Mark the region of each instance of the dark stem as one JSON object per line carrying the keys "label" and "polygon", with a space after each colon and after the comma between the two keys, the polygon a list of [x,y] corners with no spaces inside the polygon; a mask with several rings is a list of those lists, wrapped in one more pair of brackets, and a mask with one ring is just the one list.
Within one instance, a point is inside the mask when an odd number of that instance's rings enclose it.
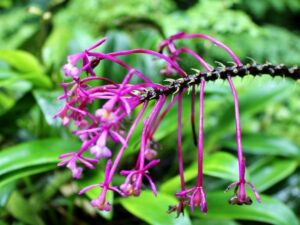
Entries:
{"label": "dark stem", "polygon": [[265,74],[267,74],[273,77],[279,76],[286,77],[291,79],[296,80],[300,79],[300,68],[296,66],[292,67],[288,67],[282,64],[278,65],[273,65],[269,63],[264,64],[249,64],[237,66],[237,65],[229,67],[219,67],[209,72],[199,72],[195,74],[189,75],[183,78],[174,79],[173,81],[167,80],[171,83],[160,88],[147,88],[141,92],[140,97],[142,101],[154,99],[158,99],[162,95],[166,96],[177,93],[182,90],[186,88],[192,87],[196,85],[200,84],[202,79],[206,81],[214,81],[220,79],[226,80],[229,77],[243,77],[247,75],[258,76]]}

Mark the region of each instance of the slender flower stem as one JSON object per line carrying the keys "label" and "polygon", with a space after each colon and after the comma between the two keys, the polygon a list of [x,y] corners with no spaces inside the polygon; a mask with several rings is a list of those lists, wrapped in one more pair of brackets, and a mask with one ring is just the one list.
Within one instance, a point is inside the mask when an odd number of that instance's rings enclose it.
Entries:
{"label": "slender flower stem", "polygon": [[184,191],[185,189],[184,170],[183,162],[182,147],[182,92],[181,92],[179,93],[178,94],[178,118],[177,125],[178,123],[177,133],[178,137],[177,138],[177,146],[178,160],[180,177],[181,187],[181,191]]}
{"label": "slender flower stem", "polygon": [[180,55],[182,53],[186,53],[190,55],[197,60],[200,64],[201,65],[207,70],[205,71],[210,71],[211,69],[209,65],[207,64],[205,60],[194,51],[188,48],[184,47],[179,49],[175,52],[173,53],[177,56]]}
{"label": "slender flower stem", "polygon": [[191,96],[191,114],[190,118],[192,130],[193,137],[194,143],[195,146],[199,145],[197,143],[197,135],[195,123],[195,86],[192,87]]}
{"label": "slender flower stem", "polygon": [[148,121],[147,126],[144,127],[147,128],[147,136],[148,140],[149,138],[151,139],[157,129],[159,125],[159,123],[166,114],[170,108],[173,103],[171,104],[170,102],[170,106],[166,108],[166,109],[161,115],[157,120],[157,118],[166,100],[166,97],[164,96],[162,96],[156,104],[151,114]]}
{"label": "slender flower stem", "polygon": [[139,113],[132,125],[129,131],[125,140],[126,144],[126,145],[123,145],[118,153],[118,154],[115,159],[110,171],[108,180],[106,181],[109,183],[111,182],[113,175],[114,175],[120,160],[123,154],[127,147],[127,145],[136,127],[141,118],[144,113],[146,108],[147,108],[148,102],[147,100],[143,105],[142,108]]}
{"label": "slender flower stem", "polygon": [[144,124],[144,128],[142,132],[141,146],[140,157],[140,169],[142,169],[144,167],[145,153],[147,141],[151,136],[151,127],[155,125],[155,121],[163,106],[166,100],[166,96],[162,96],[158,101],[155,106],[151,113],[151,114]]}
{"label": "slender flower stem", "polygon": [[148,78],[143,74],[137,70],[133,68],[119,59],[107,54],[102,53],[88,52],[86,53],[90,56],[93,56],[102,59],[106,59],[108,60],[116,63],[128,70],[134,70],[136,72],[137,76],[143,80],[148,83],[152,83],[150,79]]}
{"label": "slender flower stem", "polygon": [[153,127],[152,132],[151,130],[150,138],[152,139],[153,136],[156,131],[164,118],[167,114],[176,101],[177,101],[178,97],[176,95],[169,103],[161,114]]}
{"label": "slender flower stem", "polygon": [[204,93],[205,85],[205,81],[204,78],[201,82],[199,97],[199,126],[198,145],[198,171],[197,186],[202,187],[203,183],[203,150],[204,132],[204,128],[203,124],[204,116]]}
{"label": "slender flower stem", "polygon": [[[206,80],[202,79],[201,84],[201,88],[199,96],[200,100],[199,119],[199,128],[198,145],[196,139],[195,122],[194,124],[195,118],[195,110],[194,106],[195,96],[195,89],[193,85],[191,100],[192,100],[191,116],[191,120],[194,140],[197,147],[198,146],[198,168],[197,185],[201,190],[202,194],[198,193],[197,196],[195,193],[191,196],[191,200],[190,204],[193,211],[194,204],[201,205],[201,209],[203,212],[207,212],[205,200],[205,195],[202,187],[203,183],[203,145],[204,129],[203,125],[204,113],[204,95],[205,81]],[[186,48],[182,48],[177,50],[175,46],[171,40],[168,44],[169,49],[172,54],[172,58],[177,58],[177,56],[184,52],[188,53],[190,55],[198,61],[200,65],[204,66],[207,71],[211,70],[210,69],[209,65],[196,53],[190,49]],[[181,133],[178,137],[178,141],[181,146]],[[181,115],[178,120],[179,127],[181,125]],[[198,197],[195,203],[194,200],[195,196]],[[181,178],[181,182],[184,182],[184,178]],[[182,132],[179,128],[177,132]],[[179,99],[177,104],[181,104],[179,101]],[[182,151],[178,150],[178,154]],[[184,191],[183,187],[182,189],[183,193]],[[179,114],[179,108],[178,111]]]}
{"label": "slender flower stem", "polygon": [[231,77],[228,81],[233,95],[234,103],[235,116],[236,126],[236,139],[238,155],[239,169],[239,171],[240,181],[243,182],[245,181],[245,166],[242,149],[242,143],[241,128],[240,121],[239,106],[238,97],[235,89]]}
{"label": "slender flower stem", "polygon": [[238,65],[241,65],[240,61],[230,48],[221,42],[208,35],[196,33],[188,34],[183,33],[185,32],[181,32],[179,33],[174,35],[162,42],[160,46],[161,49],[165,46],[169,44],[170,40],[175,41],[173,40],[182,39],[199,38],[208,40],[215,44],[216,45],[222,48],[227,52],[230,54],[230,55]]}
{"label": "slender flower stem", "polygon": [[131,54],[136,53],[141,53],[150,54],[162,59],[163,59],[168,63],[173,66],[180,75],[184,77],[187,75],[185,71],[181,68],[179,67],[177,63],[176,63],[168,57],[164,55],[154,51],[146,49],[134,49],[132,50],[127,50],[110,53],[109,54],[109,55],[114,56],[118,56]]}
{"label": "slender flower stem", "polygon": [[[244,177],[241,177],[243,174],[244,176],[243,170],[245,170],[243,167],[244,163],[243,165],[242,140],[240,122],[239,107],[237,94],[232,81],[231,77],[228,76],[228,80],[234,100],[236,127],[236,138],[238,150],[238,157],[240,172],[240,180],[244,180]],[[201,34],[191,34],[179,33],[169,38],[169,40],[162,43],[160,47],[161,49],[165,46],[169,44],[170,40],[173,41],[179,39],[200,38],[208,40],[212,42],[218,46],[224,49],[233,59],[237,65],[242,65],[239,59],[238,58],[229,47],[213,38],[207,35]]]}
{"label": "slender flower stem", "polygon": [[[157,102],[154,107],[150,115],[146,120],[144,124],[144,126],[141,137],[141,143],[140,150],[137,162],[137,164],[136,168],[138,172],[134,182],[134,195],[138,196],[140,193],[142,184],[142,180],[144,176],[148,179],[152,187],[152,189],[155,195],[156,195],[157,192],[154,183],[152,186],[152,181],[150,177],[146,174],[147,166],[145,166],[145,156],[147,141],[149,140],[149,136],[151,129],[151,127],[165,102],[166,98],[163,95]],[[148,164],[153,165],[157,164],[160,160],[153,161],[153,160]],[[150,165],[149,168],[151,167]]]}

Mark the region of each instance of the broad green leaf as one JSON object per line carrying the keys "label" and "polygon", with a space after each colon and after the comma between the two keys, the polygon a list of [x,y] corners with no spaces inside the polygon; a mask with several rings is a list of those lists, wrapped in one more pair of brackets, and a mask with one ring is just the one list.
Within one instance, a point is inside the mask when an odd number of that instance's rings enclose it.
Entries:
{"label": "broad green leaf", "polygon": [[[1,10],[0,19],[0,25],[1,29],[0,38],[0,49],[14,49],[24,47],[25,42],[27,45],[26,49],[30,51],[35,51],[39,50],[35,48],[40,45],[34,40],[37,35],[37,31],[41,28],[39,23],[34,23],[33,21],[39,21],[37,20],[33,19],[37,17],[29,13],[25,8],[20,5],[13,4],[8,10]],[[14,1],[8,0],[1,0],[0,4],[4,1],[12,3]],[[28,42],[32,42],[29,45]],[[31,20],[30,24],[28,21]]]}
{"label": "broad green leaf", "polygon": [[15,102],[13,98],[7,98],[7,97],[4,93],[0,93],[0,115],[3,114],[14,105]]}
{"label": "broad green leaf", "polygon": [[[235,157],[230,154],[223,152],[218,152],[204,157],[204,166],[203,164],[204,170],[204,174],[232,181],[236,181],[238,178],[238,172],[237,161]],[[173,193],[177,191],[180,186],[180,180],[179,175],[170,179],[161,185],[161,192]],[[195,178],[198,174],[197,169],[197,164],[196,162],[187,168],[186,168],[184,173],[185,181],[187,182]]]}
{"label": "broad green leaf", "polygon": [[[29,40],[36,34],[37,30],[39,30],[39,26],[36,24],[30,24],[26,23],[28,24],[23,24],[18,28],[20,29],[16,30],[12,38],[5,40],[5,43],[3,47],[5,49],[19,48],[23,43]],[[0,45],[1,47],[1,42]],[[28,16],[28,13],[27,14]],[[16,18],[16,15],[15,16]],[[2,44],[3,46],[3,43]]]}
{"label": "broad green leaf", "polygon": [[30,82],[23,80],[16,80],[13,82],[2,86],[1,81],[0,82],[0,88],[3,89],[3,92],[0,92],[0,115],[4,114],[6,112],[14,106],[18,100],[26,94],[32,88],[32,84]]}
{"label": "broad green leaf", "polygon": [[5,87],[7,85],[11,85],[12,82],[17,80],[18,76],[18,72],[14,71],[9,68],[1,68],[0,66],[0,85],[1,87]]}
{"label": "broad green leaf", "polygon": [[240,224],[232,220],[218,219],[211,219],[205,218],[203,219],[199,219],[191,221],[193,222],[193,224],[210,225],[238,225]]}
{"label": "broad green leaf", "polygon": [[[300,157],[300,148],[293,143],[287,139],[283,137],[272,137],[259,134],[244,134],[243,137],[243,150],[248,153],[255,154],[272,155],[276,155],[290,157]],[[224,141],[224,146],[235,150],[236,148],[236,143],[235,139],[232,139]]]}
{"label": "broad green leaf", "polygon": [[[264,80],[264,85],[253,85],[253,82],[251,85],[247,86],[246,90],[240,91],[238,89],[239,98],[240,114],[242,118],[246,117],[246,118],[250,116],[259,111],[263,110],[269,104],[273,102],[277,102],[292,93],[291,90],[291,85],[288,81],[279,83],[277,82],[268,80],[267,78],[262,77],[258,79]],[[225,106],[222,110],[222,115],[220,116],[218,125],[211,129],[212,133],[216,132],[221,133],[229,129],[228,127],[234,128],[233,124],[235,119],[234,112],[233,103],[231,99]],[[231,93],[227,98],[232,99]]]}
{"label": "broad green leaf", "polygon": [[132,214],[148,223],[152,225],[191,225],[191,222],[187,213],[185,211],[185,216],[181,216],[178,218],[176,218],[176,214],[167,214],[168,206],[177,204],[179,202],[173,196],[161,193],[159,193],[156,198],[151,191],[143,191],[139,197],[120,198],[121,205]]}
{"label": "broad green leaf", "polygon": [[1,60],[7,63],[19,71],[24,73],[31,72],[35,72],[40,74],[43,73],[43,69],[41,65],[34,56],[27,52],[20,50],[1,50],[0,53],[0,60]]}
{"label": "broad green leaf", "polygon": [[54,118],[54,116],[59,110],[63,105],[64,103],[65,102],[56,100],[57,98],[61,93],[61,91],[51,91],[53,92],[40,90],[35,90],[33,93],[36,100],[40,108],[44,115],[46,120],[49,125],[59,126],[61,123],[60,121]]}
{"label": "broad green leaf", "polygon": [[29,200],[30,204],[32,204],[36,211],[38,211],[42,209],[45,204],[51,200],[55,194],[59,191],[61,187],[69,181],[72,177],[71,173],[69,171],[65,170],[66,171],[58,171],[52,176],[51,177],[43,189],[39,192],[37,192],[33,193]]}
{"label": "broad green leaf", "polygon": [[[121,31],[111,31],[106,35],[110,38],[106,41],[104,45],[105,49],[104,51],[106,52],[110,52],[128,49],[132,48],[130,41],[129,35],[125,32]],[[116,82],[121,81],[126,74],[126,69],[115,63],[104,61],[103,64],[103,74],[107,75],[109,77]],[[119,59],[122,59],[122,61],[126,61],[128,64],[132,64],[130,65],[134,67],[136,66],[130,62],[128,63],[129,60],[136,57],[134,56],[123,56]]]}
{"label": "broad green leaf", "polygon": [[235,157],[230,154],[223,152],[218,152],[210,155],[207,155],[206,159],[204,155],[204,174],[228,180],[234,181],[238,179],[238,165],[236,157]]}
{"label": "broad green leaf", "polygon": [[24,72],[15,73],[16,76],[10,77],[6,79],[1,81],[0,85],[2,86],[0,87],[4,87],[8,85],[12,85],[16,82],[20,81],[28,81],[37,87],[48,88],[52,86],[50,79],[45,75],[37,74],[32,72],[22,73]]}
{"label": "broad green leaf", "polygon": [[289,81],[281,82],[272,81],[269,77],[260,77],[261,81],[265,83],[262,85],[250,85],[245,93],[242,92],[239,98],[240,104],[240,109],[241,115],[245,116],[249,116],[259,111],[264,109],[267,105],[271,103],[276,102],[290,95],[292,92],[291,86],[293,85]]}
{"label": "broad green leaf", "polygon": [[[15,188],[16,184],[15,182],[11,182],[1,187],[0,191],[0,208],[2,208],[6,203],[10,195]],[[1,182],[0,185],[1,186]]]}
{"label": "broad green leaf", "polygon": [[0,219],[0,225],[8,225],[8,223],[3,220]]}
{"label": "broad green leaf", "polygon": [[42,54],[44,63],[49,67],[53,65],[54,65],[54,68],[59,68],[62,64],[62,62],[65,62],[68,51],[68,42],[70,41],[71,35],[71,30],[70,30],[66,27],[56,27],[46,41],[43,47]]}
{"label": "broad green leaf", "polygon": [[11,0],[2,0],[0,3],[0,7],[7,8],[9,8],[11,6],[12,2]]}
{"label": "broad green leaf", "polygon": [[27,224],[34,225],[43,225],[44,223],[37,213],[23,196],[16,191],[11,195],[11,196],[8,202],[7,207],[8,211],[16,218],[21,221]]}
{"label": "broad green leaf", "polygon": [[0,190],[12,182],[24,177],[29,176],[40,173],[55,169],[58,161],[58,156],[63,153],[74,150],[79,148],[79,143],[72,141],[64,142],[59,139],[46,139],[44,140],[34,141],[21,144],[7,149],[3,149],[0,153]]}
{"label": "broad green leaf", "polygon": [[254,184],[258,191],[263,191],[271,187],[275,184],[282,180],[293,173],[296,169],[298,165],[297,160],[285,159],[268,158],[264,158],[260,160],[255,162],[248,168],[248,172],[250,173],[251,181]]}
{"label": "broad green leaf", "polygon": [[[51,80],[44,74],[43,68],[42,66],[34,56],[27,52],[19,50],[0,50],[0,60],[5,62],[18,71],[19,79],[22,79],[31,81],[35,86],[40,87],[48,88],[52,86]],[[16,78],[11,78],[14,79]]]}
{"label": "broad green leaf", "polygon": [[79,150],[80,146],[78,142],[72,140],[50,139],[43,139],[45,140],[40,140],[24,143],[5,149],[0,152],[0,177],[10,172],[17,170],[23,169],[27,167],[30,167],[39,165],[50,164],[50,163],[54,164],[58,162],[58,156],[63,153]]}
{"label": "broad green leaf", "polygon": [[0,177],[1,181],[0,184],[0,188],[1,188],[6,185],[9,185],[11,182],[16,181],[27,176],[29,176],[41,173],[48,171],[53,170],[56,168],[56,165],[50,164],[44,164],[46,165],[42,165],[27,167],[20,170],[16,170],[14,171],[1,176]]}
{"label": "broad green leaf", "polygon": [[221,219],[230,219],[247,220],[264,222],[276,225],[299,225],[297,218],[293,212],[285,205],[277,199],[262,195],[261,194],[262,203],[258,203],[255,201],[252,205],[248,206],[242,205],[244,206],[232,205],[228,204],[228,200],[231,196],[230,197],[230,193],[216,192],[207,192],[208,212],[205,216],[196,209],[194,215],[198,217],[204,218]]}

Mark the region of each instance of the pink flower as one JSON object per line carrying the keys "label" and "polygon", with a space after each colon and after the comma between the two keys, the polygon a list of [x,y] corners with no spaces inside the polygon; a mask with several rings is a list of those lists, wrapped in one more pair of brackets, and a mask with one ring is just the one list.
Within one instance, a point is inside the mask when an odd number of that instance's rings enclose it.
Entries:
{"label": "pink flower", "polygon": [[130,195],[139,196],[141,191],[142,179],[144,177],[147,179],[155,196],[157,195],[157,190],[155,185],[153,181],[149,175],[148,174],[148,169],[149,169],[159,163],[160,160],[154,160],[150,162],[147,165],[141,169],[137,170],[129,170],[131,171],[125,170],[123,170],[119,173],[123,176],[127,176],[125,181],[120,187],[121,191],[123,191],[123,194],[127,196]]}
{"label": "pink flower", "polygon": [[[96,160],[91,158],[85,157],[81,155],[76,152],[72,152],[64,154],[63,154],[58,158],[63,159],[59,164],[58,162],[58,166],[61,166],[66,165],[72,172],[72,176],[77,179],[80,179],[83,168],[77,166],[77,162],[81,162],[84,165],[90,169],[94,169],[93,163],[95,163],[98,161]],[[68,158],[69,159],[64,159],[64,158]]]}
{"label": "pink flower", "polygon": [[[147,49],[139,49],[125,50],[108,53],[94,51],[107,40],[104,38],[82,52],[70,55],[67,62],[63,67],[64,74],[70,81],[62,84],[64,93],[58,99],[65,101],[65,105],[55,116],[61,118],[64,125],[74,124],[77,128],[73,133],[82,141],[82,147],[77,151],[61,155],[59,166],[66,165],[72,172],[74,178],[79,179],[85,167],[89,169],[94,169],[94,164],[107,159],[103,182],[90,185],[82,189],[78,194],[82,194],[93,188],[100,188],[101,192],[98,197],[91,202],[92,206],[100,210],[108,211],[112,210],[112,206],[106,199],[107,192],[112,191],[124,196],[139,196],[142,190],[143,180],[150,186],[153,193],[157,196],[157,189],[155,183],[150,175],[151,169],[159,163],[159,151],[155,136],[162,121],[172,107],[177,105],[177,147],[178,169],[180,177],[180,190],[176,195],[179,199],[179,203],[169,208],[169,212],[177,212],[177,216],[183,212],[185,207],[189,205],[192,211],[198,206],[203,213],[207,213],[207,205],[203,179],[204,141],[204,95],[206,82],[211,76],[204,76],[210,73],[214,76],[220,75],[222,71],[212,69],[201,56],[191,49],[185,47],[177,48],[176,41],[185,39],[198,38],[207,40],[224,49],[232,58],[237,66],[241,66],[239,59],[227,46],[211,37],[203,34],[186,34],[181,32],[164,40],[159,46],[159,52]],[[191,113],[190,120],[192,131],[192,139],[197,153],[198,171],[196,183],[192,188],[186,189],[182,145],[182,124],[187,122],[182,120],[183,96],[191,88]],[[227,78],[234,100],[236,127],[236,135],[239,171],[239,181],[229,185],[226,191],[235,186],[234,196],[230,200],[230,204],[251,204],[252,200],[246,195],[245,185],[250,186],[255,194],[257,201],[260,201],[259,195],[253,185],[245,180],[245,161],[243,157],[238,97],[230,76],[226,76],[226,69],[222,76]],[[165,68],[159,76],[167,76],[168,86],[152,82],[148,76],[124,62],[118,57],[132,54],[143,54],[150,55],[162,61]],[[140,136],[140,149],[135,163],[132,170],[124,170],[119,168],[130,140],[138,124],[142,119],[147,109],[147,115],[144,119],[142,132]],[[118,65],[126,70],[121,82],[117,83],[110,79],[94,72],[95,67],[102,65],[101,61],[109,61]],[[189,75],[181,66],[181,54],[187,54],[200,65],[195,74]],[[195,87],[200,84],[199,101],[199,125],[197,131],[195,117],[196,111],[195,102],[197,98]],[[120,170],[121,175],[126,177],[123,184],[118,187],[112,185],[113,176]],[[149,101],[153,101],[153,107],[149,110]],[[126,130],[126,124],[130,124],[130,128]],[[137,115],[133,120],[132,118],[136,111]],[[102,85],[94,85],[100,81]],[[200,72],[203,68],[207,73]]]}
{"label": "pink flower", "polygon": [[203,187],[199,186],[197,186],[184,191],[182,191],[176,194],[176,196],[187,199],[186,200],[186,205],[189,205],[191,208],[192,213],[194,210],[194,206],[198,206],[203,213],[206,213],[207,211],[206,195],[203,189]]}

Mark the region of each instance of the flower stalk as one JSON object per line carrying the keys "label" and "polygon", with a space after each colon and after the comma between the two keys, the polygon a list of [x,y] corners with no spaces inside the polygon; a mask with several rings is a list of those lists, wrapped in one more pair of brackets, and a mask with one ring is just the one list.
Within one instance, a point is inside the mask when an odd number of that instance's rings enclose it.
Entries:
{"label": "flower stalk", "polygon": [[[254,186],[245,179],[245,160],[242,150],[242,139],[239,110],[238,96],[231,78],[238,76],[270,74],[272,76],[283,76],[295,79],[300,79],[300,71],[298,67],[289,68],[285,65],[259,64],[254,63],[243,65],[235,54],[227,46],[211,37],[203,34],[186,34],[181,32],[170,37],[161,42],[158,51],[143,49],[124,50],[108,53],[96,52],[96,48],[106,42],[105,37],[81,53],[70,55],[66,64],[63,69],[68,82],[62,83],[63,93],[58,99],[66,102],[56,116],[62,119],[64,126],[73,123],[78,129],[73,132],[82,142],[81,149],[60,156],[61,162],[57,165],[66,166],[71,170],[74,178],[79,180],[85,168],[93,170],[99,161],[106,161],[103,182],[91,185],[81,190],[80,195],[93,188],[101,188],[100,196],[90,203],[99,210],[110,211],[113,207],[106,199],[107,191],[113,191],[122,196],[139,196],[142,190],[144,180],[156,197],[157,189],[150,172],[160,161],[157,141],[155,135],[162,121],[173,106],[177,104],[177,148],[178,168],[180,176],[180,191],[175,194],[179,199],[179,203],[169,208],[169,212],[177,212],[178,216],[184,212],[184,208],[188,206],[193,212],[196,205],[203,213],[207,212],[206,194],[204,190],[203,165],[204,155],[204,102],[206,82],[222,79],[228,81],[233,96],[236,125],[236,136],[239,173],[239,180],[228,186],[227,191],[234,187],[234,196],[229,200],[229,204],[251,204],[252,200],[247,196],[245,186],[248,185],[254,193],[258,202],[260,202],[260,198]],[[190,120],[198,161],[197,178],[194,187],[187,188],[184,177],[184,158],[182,146],[182,119],[183,95],[191,89],[191,113]],[[191,49],[185,47],[177,48],[175,41],[191,38],[198,38],[208,40],[226,51],[235,60],[235,65],[228,67],[222,65],[213,69],[200,55]],[[155,83],[145,74],[121,60],[120,55],[144,54],[150,55],[164,62],[164,67],[161,71],[161,76],[166,77],[167,85]],[[140,148],[133,169],[127,170],[120,168],[127,146],[139,123],[143,123],[143,128],[140,138]],[[126,69],[122,82],[118,83],[103,75],[96,74],[95,68],[102,65],[101,61],[110,61]],[[194,74],[190,74],[181,67],[181,55],[186,54],[200,64]],[[123,183],[118,187],[113,185],[113,178],[118,171],[125,177]],[[199,120],[197,129],[195,101],[199,100]],[[128,130],[124,124],[125,120],[133,121]],[[111,147],[110,142],[119,145],[119,151]],[[93,104],[101,105],[98,109],[91,111]],[[199,96],[196,95],[196,86],[200,86]],[[95,86],[95,81],[100,81],[101,85]],[[132,81],[138,78],[138,83]]]}

